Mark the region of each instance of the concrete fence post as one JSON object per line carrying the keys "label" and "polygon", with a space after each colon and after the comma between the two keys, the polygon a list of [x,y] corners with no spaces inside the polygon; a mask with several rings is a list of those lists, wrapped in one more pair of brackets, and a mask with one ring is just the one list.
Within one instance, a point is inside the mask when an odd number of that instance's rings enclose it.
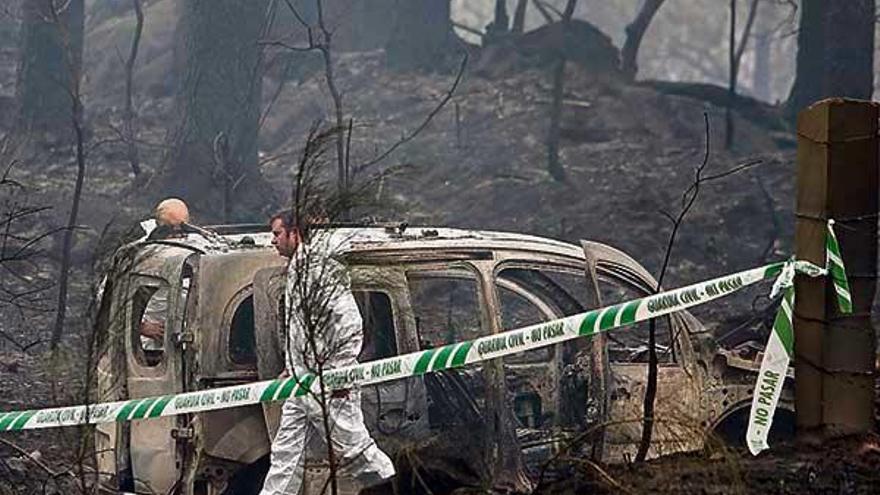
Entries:
{"label": "concrete fence post", "polygon": [[872,102],[835,98],[818,102],[801,112],[798,117],[796,234],[795,239],[797,257],[825,266],[825,223],[827,218],[833,218],[852,291],[853,315],[841,315],[838,310],[832,285],[828,279],[798,276],[796,280],[795,336],[796,414],[799,440],[811,443],[838,436],[872,431],[874,424],[875,333],[871,323],[871,307],[875,292],[877,268],[878,181],[878,105]]}

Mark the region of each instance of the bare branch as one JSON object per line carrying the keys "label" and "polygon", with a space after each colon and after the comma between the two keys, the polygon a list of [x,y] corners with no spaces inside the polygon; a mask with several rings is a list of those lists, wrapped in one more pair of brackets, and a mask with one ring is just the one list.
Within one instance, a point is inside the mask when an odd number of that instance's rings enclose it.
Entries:
{"label": "bare branch", "polygon": [[555,20],[545,5],[541,0],[533,0],[534,5],[535,5],[539,12],[542,16],[544,18],[545,22],[549,24],[555,22]]}
{"label": "bare branch", "polygon": [[0,438],[0,443],[17,452],[42,469],[54,479],[63,474],[71,474],[69,473],[57,473],[40,460],[33,455],[17,445],[7,440]]}
{"label": "bare branch", "polygon": [[293,5],[291,0],[284,0],[287,6],[301,26],[310,31],[311,31],[311,27],[304,19]]}
{"label": "bare branch", "polygon": [[742,57],[746,48],[748,40],[749,40],[756,16],[759,4],[759,0],[752,0],[748,14],[746,25],[740,39],[735,56],[737,72],[738,73]]}
{"label": "bare branch", "polygon": [[304,47],[292,45],[288,43],[281,40],[259,40],[258,44],[266,46],[271,46],[284,48],[288,50],[300,52],[309,52],[317,49],[317,46],[308,46]]}
{"label": "bare branch", "polygon": [[68,90],[71,96],[72,106],[71,125],[75,138],[75,143],[77,171],[73,194],[73,199],[66,229],[64,234],[59,282],[58,302],[56,316],[52,332],[51,345],[52,351],[56,351],[62,336],[66,316],[68,283],[71,261],[71,253],[73,242],[73,231],[77,221],[84,182],[86,165],[85,156],[83,121],[83,112],[78,73],[74,66],[75,57],[72,51],[72,46],[69,33],[65,23],[60,21],[59,12],[52,1],[49,5],[54,24],[61,30],[64,52],[64,60],[68,70],[70,86]]}
{"label": "bare branch", "polygon": [[[655,404],[657,391],[658,363],[656,344],[656,319],[649,320],[648,365],[648,373],[643,406],[643,419],[641,440],[635,458],[635,462],[644,462],[651,444],[653,433]],[[707,167],[710,154],[710,129],[708,115],[704,113],[705,137],[705,150],[702,162],[695,170],[695,180],[693,184],[682,196],[683,205],[673,224],[673,227],[668,239],[663,261],[657,280],[657,285],[654,290],[655,294],[661,291],[663,280],[666,274],[675,240],[684,219],[694,204],[699,194],[703,171]]]}
{"label": "bare branch", "polygon": [[561,182],[566,181],[566,173],[559,159],[560,126],[564,88],[566,57],[566,33],[578,0],[567,0],[565,10],[562,16],[561,25],[557,27],[554,39],[555,48],[558,54],[554,63],[553,78],[552,101],[550,111],[550,120],[546,142],[547,164],[547,171],[554,180]]}
{"label": "bare branch", "polygon": [[344,167],[345,177],[350,178],[350,162],[351,144],[351,140],[353,132],[353,120],[351,117],[348,122],[347,131],[347,135],[345,149],[344,153],[345,157],[345,162]]}
{"label": "bare branch", "polygon": [[458,22],[452,21],[453,26],[462,30],[480,37],[482,37],[486,34],[484,32],[476,28],[474,28]]}
{"label": "bare branch", "polygon": [[135,30],[132,41],[128,58],[125,63],[125,75],[126,79],[125,96],[125,105],[124,122],[125,134],[127,138],[127,151],[129,162],[135,177],[139,176],[142,172],[139,159],[138,152],[135,142],[136,131],[134,125],[135,116],[133,102],[133,77],[134,67],[137,57],[144,24],[144,16],[141,4],[141,0],[132,0],[136,18]]}
{"label": "bare branch", "polygon": [[777,215],[773,199],[760,174],[756,174],[759,187],[762,194],[762,197],[771,217],[772,232],[766,246],[761,255],[761,261],[766,263],[766,261],[772,253],[776,242],[777,236],[781,229],[781,222],[778,215]]}
{"label": "bare branch", "polygon": [[725,111],[726,124],[725,143],[727,150],[733,146],[734,127],[733,114],[733,109],[737,88],[739,70],[742,57],[748,41],[756,16],[759,0],[752,0],[746,24],[738,46],[736,46],[736,0],[731,0],[730,5],[729,59],[729,76],[728,99]]}
{"label": "bare branch", "polygon": [[518,0],[515,10],[514,15],[514,19],[512,25],[511,32],[516,35],[520,35],[523,34],[528,0]]}
{"label": "bare branch", "polygon": [[274,106],[283,91],[284,87],[286,86],[287,78],[281,77],[279,82],[268,103],[263,111],[258,124],[258,131],[262,130],[269,115],[271,110]]}
{"label": "bare branch", "polygon": [[316,0],[318,27],[322,35],[322,39],[319,45],[319,49],[324,60],[325,76],[327,86],[332,98],[335,112],[337,138],[336,136],[337,180],[337,187],[344,197],[347,190],[349,179],[346,174],[344,140],[344,122],[342,96],[337,87],[335,77],[331,48],[332,34],[325,24],[322,0]]}
{"label": "bare branch", "polygon": [[537,7],[538,6],[542,6],[546,9],[554,14],[561,19],[565,17],[565,14],[561,11],[554,5],[544,0],[534,0]]}
{"label": "bare branch", "polygon": [[637,64],[638,52],[643,38],[651,22],[659,9],[663,4],[665,0],[646,0],[639,11],[636,17],[626,28],[626,39],[621,52],[621,68],[625,75],[631,79],[635,78],[638,69]]}
{"label": "bare branch", "polygon": [[589,459],[585,458],[568,456],[567,460],[585,465],[589,468],[597,473],[603,480],[606,484],[613,488],[618,493],[623,493],[629,495],[634,495],[633,491],[626,487],[616,480],[596,463]]}
{"label": "bare branch", "polygon": [[[701,179],[703,183],[710,182],[719,179],[724,178],[729,176],[751,168],[755,166],[763,164],[763,160],[755,159],[742,164],[736,166],[731,169],[717,174],[704,177]],[[688,189],[691,189],[695,186],[690,186],[692,187]]]}
{"label": "bare branch", "polygon": [[[40,283],[39,273],[46,271],[33,260],[39,253],[38,244],[60,229],[45,231],[37,229],[41,222],[39,215],[51,209],[51,206],[39,206],[30,204],[28,196],[29,189],[26,185],[13,178],[14,168],[20,163],[15,155],[16,151],[8,137],[0,137],[0,158],[9,162],[2,167],[4,172],[0,176],[0,269],[5,273],[0,278],[0,305],[4,306],[26,318],[25,312],[45,311],[43,295],[53,285],[49,283]],[[0,332],[0,338],[11,343],[25,353],[33,344],[22,344],[13,336],[5,332]]]}
{"label": "bare branch", "polygon": [[382,153],[367,162],[362,164],[355,169],[355,175],[363,171],[388,157],[401,146],[415,138],[429,125],[431,121],[444,107],[451,99],[459,85],[462,79],[468,60],[468,56],[466,53],[462,60],[456,77],[452,85],[438,104],[426,117],[421,124],[410,133],[406,134]]}

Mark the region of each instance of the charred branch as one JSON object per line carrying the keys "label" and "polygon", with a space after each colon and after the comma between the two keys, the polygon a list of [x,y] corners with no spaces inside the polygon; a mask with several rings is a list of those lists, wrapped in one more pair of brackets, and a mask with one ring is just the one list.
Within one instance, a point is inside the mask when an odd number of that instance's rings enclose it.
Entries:
{"label": "charred branch", "polygon": [[50,1],[50,9],[53,21],[61,32],[64,51],[65,66],[68,73],[70,84],[67,90],[71,99],[71,119],[70,124],[73,130],[75,142],[75,155],[77,170],[70,213],[68,218],[67,227],[64,232],[59,280],[59,289],[55,320],[50,343],[53,352],[57,349],[63,334],[67,308],[68,283],[71,267],[71,253],[73,245],[73,234],[77,224],[85,176],[86,163],[85,150],[85,140],[83,124],[83,109],[80,91],[79,68],[79,58],[74,52],[74,46],[71,40],[71,36],[61,19],[54,3]]}
{"label": "charred branch", "polygon": [[[648,362],[648,372],[643,407],[643,418],[641,439],[634,462],[642,462],[646,459],[653,435],[655,403],[657,394],[658,370],[659,365],[656,344],[656,319],[651,319],[649,323]],[[682,207],[675,219],[669,236],[654,292],[659,293],[662,289],[662,283],[668,268],[677,234],[686,216],[699,196],[700,187],[704,180],[702,175],[709,162],[710,150],[710,131],[708,115],[704,113],[705,135],[705,151],[702,162],[695,170],[695,179],[693,183],[682,195]]]}
{"label": "charred branch", "polygon": [[484,45],[503,38],[508,34],[510,27],[510,20],[507,11],[506,0],[496,0],[493,20],[490,24],[486,26],[486,33],[484,39]]}
{"label": "charred branch", "polygon": [[528,0],[518,0],[514,13],[513,24],[512,22],[511,32],[515,35],[519,35],[523,34],[524,30],[526,12],[527,10]]}
{"label": "charred branch", "polygon": [[566,60],[566,35],[576,4],[578,0],[568,0],[559,25],[556,30],[555,44],[557,52],[557,58],[553,72],[553,85],[552,102],[550,112],[550,122],[547,141],[547,166],[548,172],[553,179],[559,182],[566,182],[566,173],[559,159],[560,125],[564,87],[564,83]]}
{"label": "charred branch", "polygon": [[354,173],[357,174],[365,170],[387,158],[403,145],[413,140],[430,124],[432,120],[446,105],[451,100],[461,81],[467,67],[468,57],[466,53],[461,62],[455,80],[451,86],[438,103],[427,115],[421,123],[413,130],[404,134],[400,139],[373,158],[361,164],[356,168]]}
{"label": "charred branch", "polygon": [[725,111],[726,126],[725,141],[725,145],[726,149],[730,149],[733,145],[734,135],[733,108],[736,98],[738,75],[741,61],[755,21],[759,0],[752,0],[746,24],[738,45],[736,47],[736,0],[731,0],[730,5],[729,57],[729,76],[728,99]]}
{"label": "charred branch", "polygon": [[632,80],[636,77],[638,71],[637,58],[642,39],[655,15],[665,0],[644,0],[637,16],[626,28],[626,39],[621,54],[621,68],[623,73]]}
{"label": "charred branch", "polygon": [[133,101],[133,79],[134,67],[137,57],[144,24],[144,15],[141,3],[141,0],[132,0],[136,18],[135,32],[133,36],[129,54],[125,64],[125,79],[126,77],[125,94],[124,132],[127,142],[127,152],[129,163],[136,178],[142,173],[136,142],[135,115]]}
{"label": "charred branch", "polygon": [[545,22],[551,25],[555,20],[548,7],[543,1],[539,0],[532,0],[536,8],[542,16]]}

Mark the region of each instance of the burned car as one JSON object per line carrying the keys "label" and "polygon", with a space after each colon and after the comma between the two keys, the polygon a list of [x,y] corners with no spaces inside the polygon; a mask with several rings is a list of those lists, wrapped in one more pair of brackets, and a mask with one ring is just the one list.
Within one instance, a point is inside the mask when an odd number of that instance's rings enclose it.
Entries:
{"label": "burned car", "polygon": [[[644,268],[620,250],[587,240],[580,246],[549,239],[512,233],[384,225],[357,227],[328,227],[352,239],[343,255],[364,323],[363,362],[421,350],[533,324],[651,294],[656,282]],[[286,259],[275,253],[268,228],[244,225],[207,228],[205,234],[128,244],[117,251],[99,307],[96,323],[103,342],[98,374],[100,400],[109,401],[179,393],[274,378],[282,366],[278,342],[282,330]],[[435,455],[474,455],[458,441],[455,449],[436,448],[438,440],[467,421],[479,421],[492,404],[491,391],[500,389],[526,471],[533,471],[573,438],[589,438],[592,454],[605,462],[622,462],[635,453],[641,436],[642,404],[648,369],[648,323],[640,323],[603,335],[555,345],[477,365],[366,387],[362,391],[362,405],[367,425],[380,447],[398,460],[429,442]],[[112,488],[140,493],[174,493],[200,495],[258,493],[267,466],[272,434],[277,428],[280,405],[264,404],[202,413],[97,425],[96,430],[99,470]],[[699,321],[685,310],[656,321],[659,381],[651,456],[701,449],[713,432],[732,440],[743,438],[758,362],[718,348]],[[320,478],[323,468],[320,445],[308,456],[306,493],[319,493],[307,480]],[[147,317],[163,320],[162,340],[150,343],[139,330]],[[784,429],[793,424],[791,393],[785,390],[775,423]],[[442,467],[447,477],[458,475],[449,461]]]}

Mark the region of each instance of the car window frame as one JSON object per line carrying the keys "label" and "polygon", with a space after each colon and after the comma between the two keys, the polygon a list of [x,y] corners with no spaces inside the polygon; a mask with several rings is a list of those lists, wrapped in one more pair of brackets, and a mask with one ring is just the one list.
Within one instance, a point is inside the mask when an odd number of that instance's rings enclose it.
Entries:
{"label": "car window frame", "polygon": [[[168,369],[169,354],[172,341],[169,337],[169,321],[171,321],[173,303],[171,295],[173,285],[164,278],[157,275],[133,272],[128,275],[128,287],[125,293],[125,312],[126,318],[125,329],[127,344],[127,352],[129,365],[137,377],[156,378],[165,376]],[[163,336],[163,348],[160,361],[154,366],[147,365],[139,328],[140,322],[143,318],[146,307],[153,295],[164,287],[168,290],[167,302],[165,313],[165,330]],[[143,311],[139,315],[137,324],[135,320],[135,297],[138,291],[145,287],[158,287],[144,303]]]}
{"label": "car window frame", "polygon": [[[382,288],[374,286],[356,286],[352,284],[351,291],[353,294],[357,292],[376,293],[382,294],[388,298],[389,308],[391,312],[392,334],[394,341],[394,352],[392,355],[372,358],[371,361],[393,357],[401,354],[401,336],[402,328],[399,326],[403,324],[395,299],[394,290],[387,288]],[[366,362],[360,360],[360,354],[359,352],[358,362]],[[365,315],[361,314],[362,319]]]}
{"label": "car window frame", "polygon": [[[253,353],[254,358],[253,362],[247,363],[239,363],[234,360],[231,353],[232,325],[236,312],[240,306],[248,297],[252,298],[252,305],[254,294],[253,282],[251,282],[237,291],[227,303],[221,322],[222,328],[225,328],[226,337],[223,342],[221,348],[226,359],[233,370],[252,370],[257,366],[256,343],[254,344]],[[256,330],[256,313],[254,313],[253,325],[254,339]]]}
{"label": "car window frame", "polygon": [[[563,272],[582,278],[585,292],[587,280],[583,266],[579,267],[573,266],[568,263],[561,263],[554,259],[542,260],[526,260],[519,258],[509,258],[502,260],[495,264],[492,274],[493,282],[499,280],[499,276],[502,271],[513,268],[541,270],[543,268],[556,268],[547,271],[556,271]],[[547,305],[553,309],[555,318],[561,318],[565,316],[564,310],[554,300],[546,300],[539,295],[535,295]],[[579,305],[584,312],[590,309],[582,307],[583,306],[577,298],[569,294]]]}
{"label": "car window frame", "polygon": [[[676,332],[676,325],[680,325],[687,330],[687,325],[684,321],[679,311],[661,316],[656,318],[667,320],[667,330],[670,334],[671,349],[670,347],[671,361],[658,361],[658,367],[676,367],[685,368],[684,357],[688,351],[684,349],[684,341],[690,339],[689,332]],[[615,284],[636,293],[637,297],[647,297],[652,293],[645,293],[644,287],[638,286],[621,277],[616,277],[608,272],[599,272],[597,278],[597,282],[600,286],[604,283]],[[648,361],[614,361],[609,358],[609,362],[616,366],[627,366],[631,365],[646,366]],[[603,306],[610,306],[617,304],[623,301],[608,302],[603,300]],[[639,323],[648,325],[650,320],[646,320]]]}
{"label": "car window frame", "polygon": [[[440,278],[444,277],[451,278],[469,278],[475,283],[475,288],[477,316],[479,320],[479,330],[477,338],[493,334],[492,326],[486,318],[485,309],[487,302],[487,296],[484,290],[483,274],[479,268],[469,263],[456,262],[454,263],[434,263],[422,265],[409,265],[404,270],[405,293],[413,319],[413,331],[415,335],[415,343],[418,350],[424,350],[421,345],[422,340],[419,326],[416,322],[416,310],[410,288],[410,279],[413,274],[418,275],[427,274],[431,277]],[[462,273],[467,273],[468,277],[455,276]],[[460,339],[460,341],[472,339]]]}

